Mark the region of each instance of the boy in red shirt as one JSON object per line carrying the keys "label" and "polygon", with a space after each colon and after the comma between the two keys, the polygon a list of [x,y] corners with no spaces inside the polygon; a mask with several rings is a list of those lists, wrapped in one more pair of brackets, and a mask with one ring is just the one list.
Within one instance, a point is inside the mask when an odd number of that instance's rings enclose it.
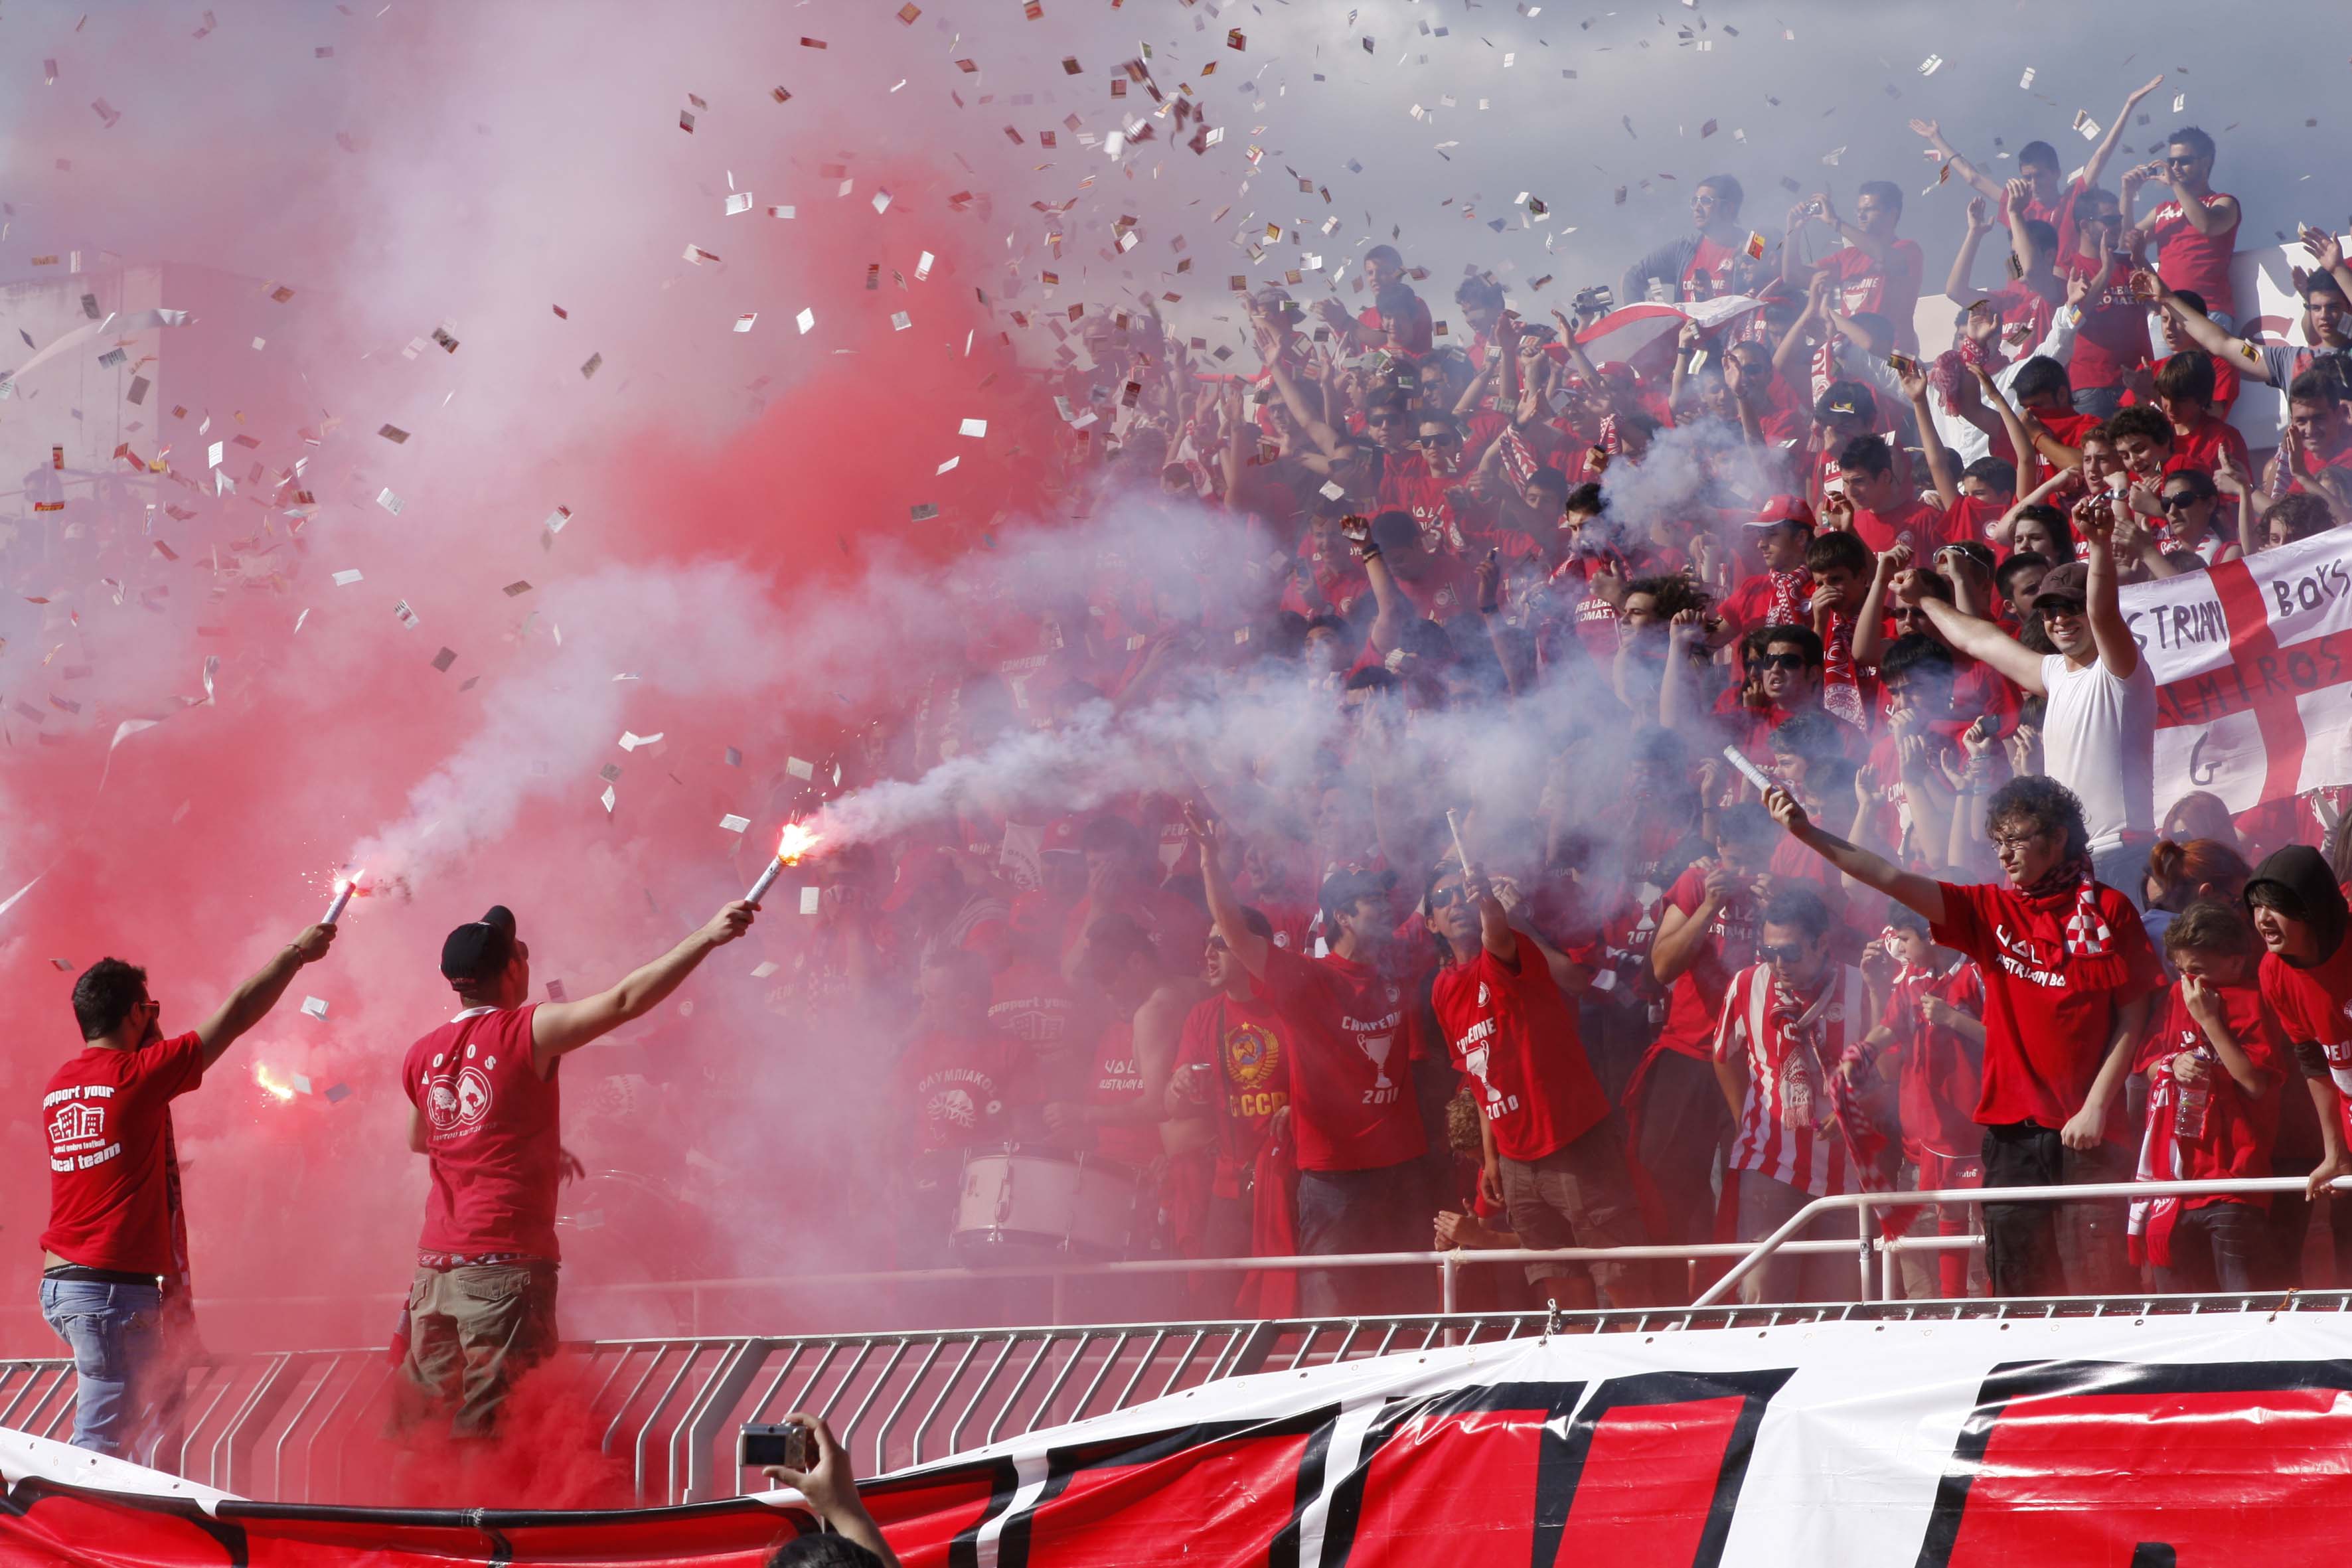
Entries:
{"label": "boy in red shirt", "polygon": [[757,906],[738,900],[668,952],[597,994],[576,1001],[530,1004],[530,951],[504,905],[450,932],[441,952],[440,971],[457,993],[462,1010],[409,1047],[400,1078],[410,1100],[409,1147],[428,1159],[431,1187],[403,1328],[406,1342],[394,1391],[394,1424],[404,1427],[437,1410],[454,1410],[453,1433],[462,1438],[488,1436],[516,1377],[554,1350],[558,1246],[555,1224],[562,1161],[558,1072],[562,1057],[651,1012],[709,955],[750,929]]}
{"label": "boy in red shirt", "polygon": [[162,1321],[167,1288],[184,1313],[187,1289],[186,1235],[169,1102],[194,1089],[231,1044],[267,1016],[299,969],[324,955],[337,932],[331,924],[307,928],[193,1031],[167,1039],[159,1031],[160,1004],[149,997],[145,971],[110,956],[78,976],[71,1001],[86,1048],[56,1070],[46,1086],[40,1111],[49,1144],[50,1223],[42,1235],[41,1313],[73,1352],[78,1380],[72,1445],[111,1457],[124,1458],[129,1434],[171,1403]]}
{"label": "boy in red shirt", "polygon": [[[1428,887],[1426,925],[1450,956],[1435,978],[1431,1003],[1457,1068],[1476,1081],[1472,1090],[1482,1111],[1483,1195],[1501,1202],[1520,1246],[1534,1248],[1646,1245],[1649,1240],[1629,1173],[1622,1129],[1594,1075],[1579,1036],[1577,1009],[1562,984],[1580,994],[1591,984],[1593,970],[1515,929],[1482,872],[1446,864]],[[1646,1306],[1657,1301],[1645,1268],[1623,1264],[1594,1265],[1589,1281],[1579,1265],[1540,1262],[1528,1265],[1528,1279],[1556,1307],[1591,1308],[1598,1287],[1614,1308]]]}
{"label": "boy in red shirt", "polygon": [[[1782,258],[1784,279],[1792,288],[1804,288],[1813,269],[1830,276],[1837,309],[1843,315],[1881,314],[1892,324],[1896,349],[1916,355],[1919,350],[1913,321],[1924,276],[1924,258],[1917,242],[1896,236],[1903,210],[1903,191],[1891,182],[1871,181],[1858,187],[1853,223],[1841,219],[1827,192],[1816,193],[1809,202],[1791,209]],[[1810,268],[1799,258],[1798,232],[1809,216],[1836,229],[1847,243]]]}
{"label": "boy in red shirt", "polygon": [[1664,1024],[1627,1090],[1627,1104],[1635,1130],[1637,1160],[1656,1189],[1664,1240],[1711,1240],[1716,1208],[1711,1173],[1716,1154],[1732,1129],[1708,1062],[1725,992],[1734,975],[1754,963],[1758,907],[1770,884],[1767,870],[1772,840],[1769,822],[1753,803],[1738,803],[1717,814],[1713,857],[1691,864],[1668,889],[1649,953],[1654,974],[1670,991]]}
{"label": "boy in red shirt", "polygon": [[2260,989],[2284,1026],[2319,1115],[2326,1156],[2310,1177],[2309,1192],[2315,1196],[2336,1178],[2352,1173],[2347,1149],[2347,1095],[2352,1095],[2352,942],[2347,940],[2352,911],[2325,858],[2309,846],[2294,845],[2274,852],[2258,866],[2243,894],[2251,920],[2266,950],[2260,964]]}
{"label": "boy in red shirt", "polygon": [[[2292,1050],[2254,980],[2259,942],[2242,914],[2226,904],[2207,900],[2190,904],[2164,931],[2166,952],[2179,977],[2166,994],[2134,1067],[2148,1078],[2149,1089],[2138,1175],[2154,1181],[2268,1177]],[[2253,1290],[2264,1259],[2265,1195],[2162,1196],[2132,1204],[2133,1258],[2152,1265],[2156,1289],[2169,1292]]]}
{"label": "boy in red shirt", "polygon": [[[1980,1094],[1985,1037],[1983,974],[1975,961],[1935,947],[1925,918],[1900,905],[1893,907],[1877,945],[1892,973],[1885,975],[1877,1025],[1864,1042],[1882,1079],[1890,1071],[1886,1055],[1893,1054],[1906,1172],[1902,1184],[1909,1191],[1948,1190],[1982,1185],[1981,1138],[1971,1118]],[[1968,1295],[1970,1258],[1964,1249],[1938,1249],[1932,1267],[1912,1265],[1916,1254],[1906,1254],[1906,1293],[1917,1298],[1932,1291],[1947,1300]],[[1969,1204],[1936,1204],[1932,1231],[1942,1237],[1970,1235]],[[1878,973],[1867,950],[1863,961],[1866,975]],[[1915,1217],[1909,1233],[1921,1232],[1925,1213]]]}
{"label": "boy in red shirt", "polygon": [[1815,511],[1799,496],[1784,494],[1771,497],[1747,524],[1746,540],[1754,545],[1761,570],[1740,582],[1717,606],[1717,616],[1735,635],[1765,625],[1802,624],[1809,612],[1812,584],[1806,567],[1806,548],[1813,537]]}
{"label": "boy in red shirt", "polygon": [[[1789,793],[1775,789],[1766,802],[1772,815],[1790,834],[1846,874],[1928,918],[1935,942],[1978,960],[1986,976],[1984,1083],[1974,1120],[1985,1129],[1983,1154],[1987,1189],[2122,1180],[2122,1161],[2104,1149],[2120,1131],[2121,1089],[2162,972],[2136,910],[2121,892],[2095,880],[2080,802],[2051,779],[2026,775],[1994,792],[1986,825],[2008,885],[1963,887],[1908,872],[1813,825]],[[2107,1202],[2068,1205],[2061,1215],[2045,1203],[1985,1205],[1989,1272],[1997,1296],[2108,1293],[2128,1288],[2121,1215]]]}

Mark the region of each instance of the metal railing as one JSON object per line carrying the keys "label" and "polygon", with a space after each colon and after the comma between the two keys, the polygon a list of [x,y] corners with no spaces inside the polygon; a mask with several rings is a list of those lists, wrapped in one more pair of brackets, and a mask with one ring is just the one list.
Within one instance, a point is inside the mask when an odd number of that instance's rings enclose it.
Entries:
{"label": "metal railing", "polygon": [[[834,1424],[867,1474],[877,1474],[1239,1375],[1551,1332],[1651,1331],[1835,1320],[2227,1310],[2346,1310],[2352,1292],[1870,1303],[1873,1257],[1879,1257],[1889,1298],[1901,1252],[1980,1246],[1976,1236],[1879,1237],[1873,1229],[1876,1210],[1933,1204],[2032,1203],[2299,1191],[2304,1182],[2286,1178],[1843,1194],[1816,1200],[1759,1243],[1150,1261],[838,1279],[959,1280],[1299,1268],[1350,1269],[1435,1264],[1444,1310],[1435,1314],[977,1329],[805,1336],[677,1336],[568,1343],[556,1364],[589,1419],[616,1502],[683,1503],[740,1494],[745,1477],[733,1467],[734,1433],[741,1424],[813,1409]],[[132,1457],[221,1489],[278,1502],[380,1502],[386,1468],[404,1441],[385,1436],[396,1374],[382,1349],[277,1352],[209,1358],[191,1370],[177,1430]],[[1455,1311],[1459,1270],[1480,1263],[1737,1259],[1692,1307],[1547,1313]],[[1845,1254],[1857,1258],[1857,1303],[1724,1305],[1725,1297],[1769,1258],[1789,1254]],[[68,1358],[0,1361],[0,1425],[61,1440],[70,1435],[74,1380]],[[1799,1240],[1796,1234],[1825,1215],[1855,1214],[1854,1238]],[[688,1284],[737,1289],[761,1282],[712,1280]]]}

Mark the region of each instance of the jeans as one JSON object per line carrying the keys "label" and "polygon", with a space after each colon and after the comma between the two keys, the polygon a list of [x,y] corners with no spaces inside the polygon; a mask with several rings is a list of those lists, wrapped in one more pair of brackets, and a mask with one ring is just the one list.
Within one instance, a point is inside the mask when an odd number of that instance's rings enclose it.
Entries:
{"label": "jeans", "polygon": [[126,1456],[129,1431],[150,1416],[158,1394],[154,1380],[160,1360],[162,1293],[157,1286],[43,1279],[39,1297],[44,1318],[70,1348],[77,1370],[77,1402],[72,1445],[116,1458]]}
{"label": "jeans", "polygon": [[1996,1188],[2126,1182],[2132,1175],[2123,1154],[2105,1145],[2084,1153],[2063,1148],[2059,1131],[2026,1121],[1986,1127],[1983,1144],[1986,1252],[1992,1293],[1998,1296],[2109,1295],[2130,1292],[2137,1283],[2128,1261],[2126,1238],[2128,1202],[2121,1198],[2067,1203],[2002,1204],[1995,1196]]}
{"label": "jeans", "polygon": [[2209,1291],[2236,1293],[2254,1290],[2266,1239],[2266,1215],[2262,1208],[2248,1203],[2224,1201],[2179,1212],[2171,1237],[2172,1264],[2154,1268],[2156,1289],[2168,1293]]}
{"label": "jeans", "polygon": [[[1328,1255],[1426,1249],[1433,1206],[1425,1200],[1418,1161],[1385,1167],[1349,1171],[1300,1171],[1297,1194],[1297,1237],[1301,1255]],[[1307,1270],[1300,1279],[1301,1311],[1307,1317],[1336,1317],[1341,1312],[1340,1278],[1356,1282],[1349,1298],[1365,1300],[1372,1310],[1399,1310],[1411,1287],[1391,1269]]]}
{"label": "jeans", "polygon": [[2120,401],[2124,388],[2119,384],[2103,388],[2076,388],[2072,393],[2074,412],[2104,420],[2112,417],[2121,405]]}
{"label": "jeans", "polygon": [[1714,1174],[1717,1156],[1733,1131],[1727,1106],[1711,1063],[1670,1049],[1659,1051],[1643,1083],[1633,1136],[1639,1162],[1655,1188],[1665,1234],[1654,1238],[1661,1243],[1701,1243],[1713,1241],[1717,1202]]}

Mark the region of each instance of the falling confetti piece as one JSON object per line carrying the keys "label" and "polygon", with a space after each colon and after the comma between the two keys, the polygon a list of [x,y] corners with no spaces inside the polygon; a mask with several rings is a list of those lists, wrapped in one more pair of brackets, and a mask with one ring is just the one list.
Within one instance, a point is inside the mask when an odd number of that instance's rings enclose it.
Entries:
{"label": "falling confetti piece", "polygon": [[815,323],[815,317],[813,308],[803,308],[795,318],[799,331],[803,335],[811,331]]}

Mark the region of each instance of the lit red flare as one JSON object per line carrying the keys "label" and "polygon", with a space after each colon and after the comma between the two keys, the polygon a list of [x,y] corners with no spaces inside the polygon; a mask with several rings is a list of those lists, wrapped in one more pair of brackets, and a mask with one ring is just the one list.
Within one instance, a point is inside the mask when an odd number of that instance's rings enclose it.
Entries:
{"label": "lit red flare", "polygon": [[803,823],[795,821],[787,824],[783,829],[777,850],[777,858],[787,867],[797,866],[803,858],[814,849],[821,837]]}
{"label": "lit red flare", "polygon": [[296,1096],[297,1090],[290,1083],[281,1082],[273,1076],[265,1065],[257,1062],[254,1068],[255,1080],[261,1089],[279,1101],[291,1101]]}

